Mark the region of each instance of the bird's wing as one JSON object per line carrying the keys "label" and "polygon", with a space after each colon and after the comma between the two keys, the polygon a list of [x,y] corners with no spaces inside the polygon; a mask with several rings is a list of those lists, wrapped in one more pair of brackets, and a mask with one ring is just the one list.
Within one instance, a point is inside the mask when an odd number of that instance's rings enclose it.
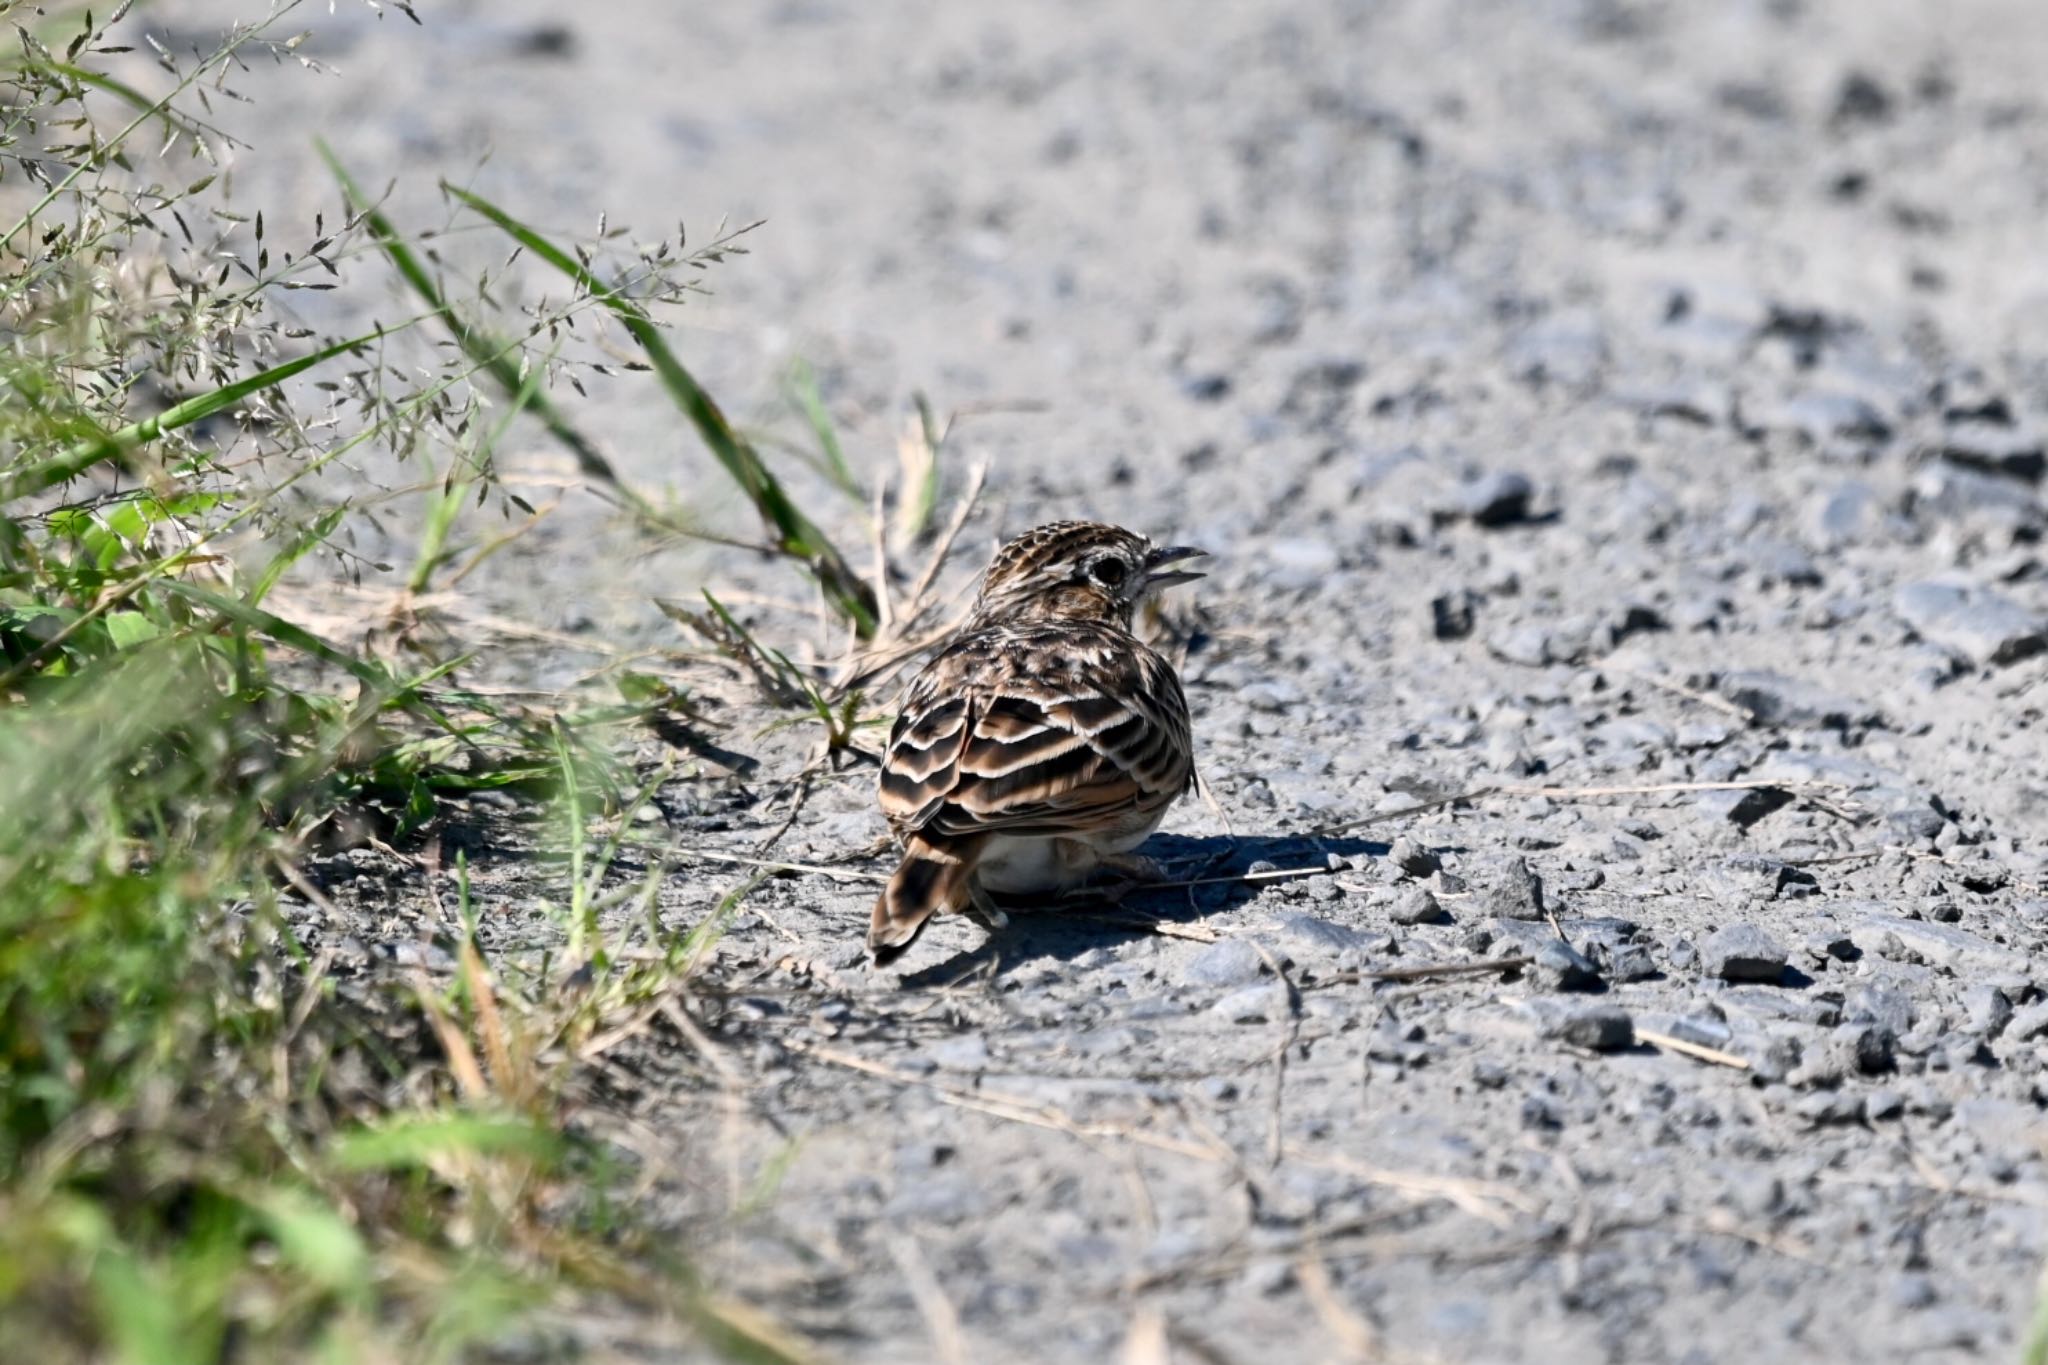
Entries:
{"label": "bird's wing", "polygon": [[1084,833],[1158,810],[1185,792],[1193,774],[1187,704],[1170,666],[1151,651],[1128,641],[1061,641],[1026,637],[998,641],[999,648],[955,648],[942,656],[914,683],[883,760],[881,805],[900,836],[914,833],[950,840],[989,834],[1036,835]]}

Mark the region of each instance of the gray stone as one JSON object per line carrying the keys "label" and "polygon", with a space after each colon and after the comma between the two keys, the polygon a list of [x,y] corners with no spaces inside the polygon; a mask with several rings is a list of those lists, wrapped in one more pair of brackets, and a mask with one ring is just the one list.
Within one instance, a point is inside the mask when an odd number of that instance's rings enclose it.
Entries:
{"label": "gray stone", "polygon": [[1234,987],[1254,981],[1266,968],[1263,960],[1254,945],[1246,939],[1234,937],[1223,939],[1200,950],[1181,968],[1180,977],[1185,984],[1213,987]]}
{"label": "gray stone", "polygon": [[1242,987],[1228,994],[1211,1007],[1209,1014],[1231,1023],[1238,1024],[1262,1023],[1286,1017],[1287,1011],[1286,989],[1278,980]]}
{"label": "gray stone", "polygon": [[1433,598],[1431,604],[1433,636],[1439,641],[1448,641],[1464,639],[1470,636],[1474,628],[1480,599],[1471,591],[1462,590]]}
{"label": "gray stone", "polygon": [[1534,485],[1525,475],[1510,471],[1493,471],[1466,483],[1457,491],[1456,508],[1460,514],[1483,527],[1504,526],[1526,519]]}
{"label": "gray stone", "polygon": [[1978,984],[1967,989],[1962,998],[1967,1014],[1967,1029],[1988,1039],[1996,1039],[2014,1017],[2014,1009],[2007,995],[1998,987],[1987,984]]}
{"label": "gray stone", "polygon": [[1571,1045],[1601,1052],[1624,1050],[1634,1045],[1635,1037],[1632,1018],[1627,1011],[1616,1005],[1603,1003],[1586,1006],[1570,1011],[1550,1031],[1549,1036]]}
{"label": "gray stone", "polygon": [[1967,420],[1953,423],[1948,427],[1940,448],[1940,456],[1944,461],[1983,472],[2037,484],[2048,471],[2048,451],[2038,435],[1997,420]]}
{"label": "gray stone", "polygon": [[1850,936],[1857,949],[1863,953],[1890,956],[1886,951],[1888,938],[1894,953],[1903,948],[1915,958],[1955,970],[1966,970],[1986,976],[2029,976],[2033,967],[2031,958],[1954,925],[1875,913],[1850,926]]}
{"label": "gray stone", "polygon": [[1751,788],[1703,792],[1697,799],[1698,808],[1711,820],[1730,823],[1745,830],[1792,802],[1791,794],[1777,787]]}
{"label": "gray stone", "polygon": [[2005,1036],[2013,1042],[2028,1042],[2048,1036],[2048,999],[2012,1013],[2005,1029]]}
{"label": "gray stone", "polygon": [[1488,913],[1507,919],[1522,920],[1543,919],[1545,906],[1542,880],[1529,867],[1525,859],[1516,858],[1502,869],[1486,894],[1485,908]]}
{"label": "gray stone", "polygon": [[1731,981],[1757,981],[1774,983],[1782,979],[1789,958],[1786,949],[1765,931],[1749,923],[1724,926],[1708,936],[1700,948],[1703,970],[1709,976]]}
{"label": "gray stone", "polygon": [[1896,592],[1893,604],[1898,613],[1919,635],[1980,665],[2007,665],[2048,650],[2048,618],[1997,592],[1961,580],[1931,579],[1905,585]]}
{"label": "gray stone", "polygon": [[1490,634],[1485,642],[1488,650],[1503,661],[1530,667],[1541,667],[1552,661],[1550,634],[1543,626],[1532,624],[1511,625]]}
{"label": "gray stone", "polygon": [[1649,948],[1640,944],[1623,944],[1610,949],[1606,955],[1605,971],[1612,980],[1625,983],[1650,979],[1657,975],[1658,971]]}
{"label": "gray stone", "polygon": [[1837,1027],[1831,1039],[1846,1049],[1857,1071],[1866,1075],[1885,1074],[1895,1069],[1896,1036],[1888,1029],[1880,1025],[1867,1023],[1847,1023]]}
{"label": "gray stone", "polygon": [[1544,989],[1555,991],[1587,991],[1599,988],[1601,980],[1597,969],[1589,959],[1568,943],[1552,937],[1536,949],[1531,971]]}
{"label": "gray stone", "polygon": [[1402,894],[1388,912],[1388,917],[1392,923],[1403,925],[1441,924],[1450,922],[1451,918],[1427,887],[1413,887]]}
{"label": "gray stone", "polygon": [[1818,685],[1766,670],[1745,670],[1719,675],[1714,686],[1723,696],[1750,711],[1761,724],[1842,729],[1878,723],[1881,718],[1872,707]]}
{"label": "gray stone", "polygon": [[1417,844],[1406,835],[1397,837],[1389,852],[1389,859],[1410,876],[1425,878],[1433,875],[1442,869],[1441,859],[1432,851]]}
{"label": "gray stone", "polygon": [[1901,1037],[1911,1032],[1917,1020],[1917,1011],[1913,998],[1906,990],[1887,984],[1868,984],[1859,987],[1850,994],[1844,1006],[1843,1015],[1850,1023],[1874,1023]]}
{"label": "gray stone", "polygon": [[1369,936],[1355,929],[1308,913],[1295,912],[1277,916],[1271,925],[1275,936],[1293,952],[1322,956],[1330,956],[1348,950],[1364,950],[1372,941]]}

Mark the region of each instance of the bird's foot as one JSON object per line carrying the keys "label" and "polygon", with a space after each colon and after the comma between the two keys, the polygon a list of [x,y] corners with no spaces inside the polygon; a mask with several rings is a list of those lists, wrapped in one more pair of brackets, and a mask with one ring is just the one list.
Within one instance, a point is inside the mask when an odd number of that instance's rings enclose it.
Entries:
{"label": "bird's foot", "polygon": [[1008,926],[1009,920],[1007,913],[997,906],[987,891],[975,880],[968,883],[970,902],[969,913],[980,919],[991,932],[1002,930]]}

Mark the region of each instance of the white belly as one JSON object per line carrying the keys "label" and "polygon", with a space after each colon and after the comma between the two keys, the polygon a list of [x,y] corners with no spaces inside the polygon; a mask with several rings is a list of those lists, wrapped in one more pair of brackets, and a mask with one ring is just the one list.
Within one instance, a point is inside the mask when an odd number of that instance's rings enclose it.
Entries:
{"label": "white belly", "polygon": [[976,877],[984,888],[1001,895],[1070,889],[1086,881],[1096,869],[1102,856],[1127,852],[1141,845],[1159,825],[1165,814],[1164,810],[1134,826],[1084,838],[1072,836],[992,837],[985,846],[976,867]]}

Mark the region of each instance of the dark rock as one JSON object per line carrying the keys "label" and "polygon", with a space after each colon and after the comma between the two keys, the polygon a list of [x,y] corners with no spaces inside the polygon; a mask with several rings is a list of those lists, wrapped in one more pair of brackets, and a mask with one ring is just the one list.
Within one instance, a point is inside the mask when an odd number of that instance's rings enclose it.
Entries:
{"label": "dark rock", "polygon": [[2048,617],[2030,610],[2002,594],[1966,582],[1936,579],[1907,584],[1899,589],[1893,602],[1898,613],[1919,635],[1980,665],[2007,665],[2048,650]]}
{"label": "dark rock", "polygon": [[1839,131],[1860,124],[1876,124],[1890,121],[1894,107],[1893,97],[1875,78],[1862,71],[1852,71],[1844,77],[1829,119],[1831,125]]}
{"label": "dark rock", "polygon": [[1886,1088],[1873,1091],[1865,1098],[1865,1117],[1872,1121],[1886,1121],[1902,1117],[1906,1107],[1904,1096],[1898,1091]]}
{"label": "dark rock", "polygon": [[1479,599],[1475,593],[1465,590],[1439,595],[1431,601],[1433,637],[1441,641],[1461,640],[1470,636],[1474,628]]}
{"label": "dark rock", "polygon": [[1659,973],[1649,949],[1641,944],[1626,944],[1615,947],[1606,954],[1605,972],[1613,981],[1630,982],[1653,978]]}
{"label": "dark rock", "polygon": [[1390,860],[1412,877],[1427,878],[1442,870],[1442,862],[1434,852],[1417,844],[1406,835],[1397,837],[1389,853]]}
{"label": "dark rock", "polygon": [[1575,1009],[1565,1014],[1549,1031],[1549,1036],[1571,1045],[1601,1052],[1617,1051],[1632,1047],[1636,1039],[1630,1014],[1616,1004],[1595,1004]]}
{"label": "dark rock", "polygon": [[1891,1030],[1880,1025],[1864,1023],[1847,1023],[1836,1028],[1832,1041],[1846,1047],[1857,1071],[1865,1075],[1885,1074],[1894,1070],[1897,1039]]}
{"label": "dark rock", "polygon": [[1789,955],[1780,943],[1760,928],[1747,924],[1725,926],[1711,934],[1700,947],[1703,969],[1708,976],[1731,981],[1757,981],[1775,983],[1782,979]]}
{"label": "dark rock", "polygon": [[1554,991],[1586,991],[1598,989],[1602,983],[1597,969],[1587,957],[1569,944],[1553,937],[1536,950],[1531,971],[1544,989]]}
{"label": "dark rock", "polygon": [[1468,482],[1459,489],[1455,505],[1458,513],[1482,527],[1500,527],[1527,519],[1530,500],[1534,491],[1533,484],[1526,476],[1510,471],[1493,471]]}
{"label": "dark rock", "polygon": [[1542,880],[1531,871],[1525,859],[1516,858],[1503,869],[1494,884],[1487,892],[1484,907],[1488,913],[1505,919],[1522,920],[1536,920],[1544,917],[1544,895]]}
{"label": "dark rock", "polygon": [[1790,793],[1778,787],[1758,787],[1704,792],[1697,799],[1698,808],[1711,819],[1731,823],[1745,830],[1790,803],[1793,799]]}
{"label": "dark rock", "polygon": [[1769,671],[1747,669],[1718,676],[1715,685],[1720,694],[1751,712],[1763,724],[1841,729],[1876,723],[1880,718],[1874,709],[1817,685]]}
{"label": "dark rock", "polygon": [[1502,1088],[1510,1078],[1510,1074],[1505,1066],[1497,1061],[1486,1058],[1476,1058],[1471,1065],[1471,1076],[1473,1083],[1481,1089],[1494,1090]]}
{"label": "dark rock", "polygon": [[1451,917],[1426,887],[1415,887],[1405,892],[1388,912],[1389,921],[1399,925],[1443,924],[1451,921]]}
{"label": "dark rock", "polygon": [[1939,450],[1940,457],[1947,462],[1991,474],[2038,484],[2048,472],[2048,455],[2039,436],[2014,429],[2009,423],[1967,421],[1951,425]]}

